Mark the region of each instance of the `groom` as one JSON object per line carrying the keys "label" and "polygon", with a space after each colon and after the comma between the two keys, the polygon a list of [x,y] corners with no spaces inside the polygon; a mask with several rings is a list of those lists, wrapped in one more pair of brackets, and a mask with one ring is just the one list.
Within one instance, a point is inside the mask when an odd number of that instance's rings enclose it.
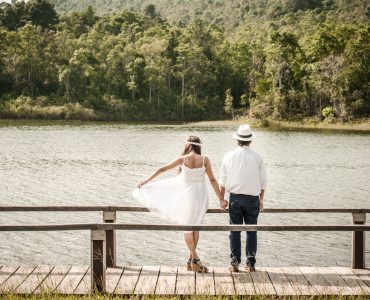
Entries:
{"label": "groom", "polygon": [[[238,148],[231,151],[226,154],[221,165],[220,177],[221,194],[224,200],[225,191],[230,192],[229,207],[230,224],[247,224],[257,224],[259,212],[263,210],[264,202],[264,193],[266,186],[266,173],[264,163],[261,157],[255,152],[249,148],[251,141],[255,139],[255,135],[251,130],[250,125],[241,125],[236,133],[232,136],[238,142]],[[230,236],[231,264],[230,271],[239,272],[239,266],[241,262],[241,243],[240,232],[231,231]],[[247,269],[250,271],[255,271],[256,256],[257,248],[257,232],[247,231],[247,238],[246,249]],[[221,204],[222,209],[226,208],[228,203],[225,199]]]}

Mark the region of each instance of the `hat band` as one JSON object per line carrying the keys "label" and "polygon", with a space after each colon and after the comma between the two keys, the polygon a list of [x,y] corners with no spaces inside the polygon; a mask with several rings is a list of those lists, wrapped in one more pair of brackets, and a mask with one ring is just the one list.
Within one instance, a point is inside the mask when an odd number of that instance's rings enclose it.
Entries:
{"label": "hat band", "polygon": [[237,136],[241,138],[248,138],[252,137],[252,134],[246,135],[241,135],[238,133],[237,132]]}

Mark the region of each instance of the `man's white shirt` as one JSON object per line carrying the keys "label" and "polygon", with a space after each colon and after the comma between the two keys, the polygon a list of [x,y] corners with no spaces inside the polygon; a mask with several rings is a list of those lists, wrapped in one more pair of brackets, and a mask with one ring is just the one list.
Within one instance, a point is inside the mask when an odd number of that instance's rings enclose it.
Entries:
{"label": "man's white shirt", "polygon": [[264,163],[260,155],[253,151],[247,146],[239,146],[239,147],[227,153],[223,160],[220,171],[220,178],[219,182],[222,187],[225,187],[226,192],[230,192],[236,194],[241,194],[257,196],[260,194],[261,190],[265,190],[267,177]]}

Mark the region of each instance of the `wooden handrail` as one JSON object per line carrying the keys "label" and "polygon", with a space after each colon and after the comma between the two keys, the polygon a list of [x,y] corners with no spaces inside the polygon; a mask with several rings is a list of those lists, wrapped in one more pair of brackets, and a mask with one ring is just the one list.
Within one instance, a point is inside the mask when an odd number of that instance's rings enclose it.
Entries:
{"label": "wooden handrail", "polygon": [[226,225],[222,226],[218,225],[182,225],[160,224],[138,224],[116,223],[100,223],[94,224],[88,223],[90,224],[65,224],[17,225],[0,225],[0,231],[68,231],[75,230],[73,231],[82,230],[136,230],[159,231],[193,231],[191,230],[200,231],[370,231],[370,225]]}
{"label": "wooden handrail", "polygon": [[[0,206],[0,212],[33,211],[63,211],[67,212],[76,211],[110,211],[133,212],[149,212],[150,210],[144,207],[111,206]],[[341,208],[266,208],[260,213],[370,213],[370,209],[363,209]],[[207,210],[207,213],[228,213],[228,210],[223,210],[216,208],[211,208]]]}

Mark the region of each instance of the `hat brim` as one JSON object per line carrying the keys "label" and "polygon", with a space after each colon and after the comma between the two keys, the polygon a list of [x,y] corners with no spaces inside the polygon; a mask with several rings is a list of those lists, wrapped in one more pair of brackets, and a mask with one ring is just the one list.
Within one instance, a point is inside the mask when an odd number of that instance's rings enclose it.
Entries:
{"label": "hat brim", "polygon": [[233,138],[239,141],[251,141],[255,139],[256,137],[255,133],[252,133],[252,136],[248,138],[243,138],[237,135],[237,133],[234,133],[233,136]]}

